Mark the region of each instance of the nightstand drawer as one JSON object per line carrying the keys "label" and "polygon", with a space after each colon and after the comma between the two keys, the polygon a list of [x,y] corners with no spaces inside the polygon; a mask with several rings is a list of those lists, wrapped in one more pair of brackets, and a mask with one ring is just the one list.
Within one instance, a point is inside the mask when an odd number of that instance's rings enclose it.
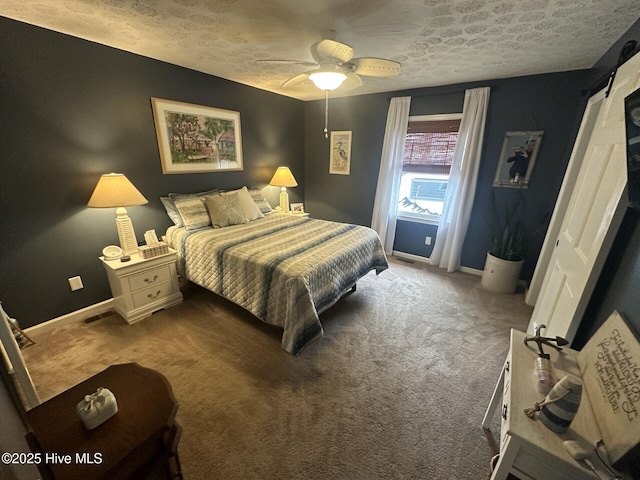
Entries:
{"label": "nightstand drawer", "polygon": [[504,383],[502,401],[500,408],[501,423],[500,446],[500,451],[502,451],[508,437],[509,416],[512,412],[510,411],[511,389],[511,374],[510,370],[511,362],[511,352],[509,352],[504,368]]}
{"label": "nightstand drawer", "polygon": [[149,270],[140,274],[130,276],[128,280],[131,291],[133,292],[153,286],[161,284],[170,280],[171,278],[171,271],[170,266],[166,265],[161,267]]}
{"label": "nightstand drawer", "polygon": [[133,302],[136,309],[148,304],[162,299],[173,293],[173,286],[171,282],[165,282],[135,293],[133,293]]}

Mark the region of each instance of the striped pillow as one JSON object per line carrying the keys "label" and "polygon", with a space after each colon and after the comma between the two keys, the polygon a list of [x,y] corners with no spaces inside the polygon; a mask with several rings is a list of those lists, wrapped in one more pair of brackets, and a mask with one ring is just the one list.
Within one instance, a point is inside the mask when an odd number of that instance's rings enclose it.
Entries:
{"label": "striped pillow", "polygon": [[262,213],[263,214],[268,214],[272,212],[272,209],[268,201],[265,197],[262,192],[256,189],[249,189],[249,193],[252,198]]}
{"label": "striped pillow", "polygon": [[211,221],[202,197],[198,195],[174,195],[170,194],[170,196],[181,217],[186,230],[193,230],[205,227],[211,225]]}

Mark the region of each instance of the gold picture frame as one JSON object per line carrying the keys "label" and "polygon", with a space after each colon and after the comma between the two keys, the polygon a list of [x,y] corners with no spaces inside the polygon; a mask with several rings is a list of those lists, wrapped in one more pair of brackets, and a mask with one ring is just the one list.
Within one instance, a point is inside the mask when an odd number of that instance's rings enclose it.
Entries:
{"label": "gold picture frame", "polygon": [[242,143],[239,112],[169,100],[152,98],[152,106],[163,174],[175,174],[198,173],[243,170]]}

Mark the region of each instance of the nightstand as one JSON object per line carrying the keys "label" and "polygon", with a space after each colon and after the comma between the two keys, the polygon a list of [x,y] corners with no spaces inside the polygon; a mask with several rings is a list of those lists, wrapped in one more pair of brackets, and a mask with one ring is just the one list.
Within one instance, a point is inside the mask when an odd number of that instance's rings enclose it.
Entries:
{"label": "nightstand", "polygon": [[144,258],[139,254],[133,254],[130,261],[124,262],[113,260],[108,261],[101,257],[100,258],[106,270],[111,290],[114,300],[114,309],[131,325],[149,316],[155,311],[168,308],[181,303],[183,298],[179,288],[176,266],[177,256],[175,250],[170,249],[169,253],[149,258]]}
{"label": "nightstand", "polygon": [[[586,466],[573,459],[563,447],[563,441],[580,439],[587,446],[593,446],[601,438],[588,395],[582,395],[578,412],[566,434],[555,434],[538,420],[530,419],[524,412],[525,408],[533,407],[535,402],[544,400],[545,396],[537,392],[534,373],[535,360],[538,355],[535,348],[524,344],[527,334],[511,329],[511,347],[482,424],[483,428],[488,429],[492,418],[500,402],[501,427],[500,440],[500,458],[490,480],[505,480],[510,472],[519,478],[530,480],[589,480],[598,478]],[[577,352],[565,346],[561,352],[548,348],[555,377],[559,379],[568,374],[581,376],[576,358]],[[598,460],[593,450],[590,455],[591,462],[599,466]]]}

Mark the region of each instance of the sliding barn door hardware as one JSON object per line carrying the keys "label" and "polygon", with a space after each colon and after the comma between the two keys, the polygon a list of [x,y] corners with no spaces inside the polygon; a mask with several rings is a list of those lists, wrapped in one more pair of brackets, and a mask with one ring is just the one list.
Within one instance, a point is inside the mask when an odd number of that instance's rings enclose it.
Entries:
{"label": "sliding barn door hardware", "polygon": [[625,63],[627,59],[632,55],[630,55],[635,49],[638,43],[634,40],[630,40],[625,43],[621,50],[618,61],[613,71],[611,72],[607,90],[605,96],[606,99],[609,95],[618,69],[618,68]]}

